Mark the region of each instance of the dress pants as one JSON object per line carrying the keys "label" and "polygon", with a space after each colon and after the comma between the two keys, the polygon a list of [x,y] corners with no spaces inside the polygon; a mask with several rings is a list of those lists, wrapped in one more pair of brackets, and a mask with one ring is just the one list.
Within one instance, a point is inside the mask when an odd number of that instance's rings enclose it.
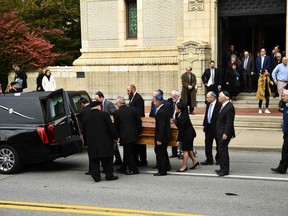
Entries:
{"label": "dress pants", "polygon": [[[136,144],[135,147],[135,160],[136,164],[139,163],[142,165],[147,165],[147,150],[146,145],[138,144]],[[140,162],[139,160],[140,157]]]}
{"label": "dress pants", "polygon": [[176,146],[172,146],[172,154],[173,156],[177,156],[178,152],[178,147]]}
{"label": "dress pants", "polygon": [[288,135],[286,135],[285,134],[282,148],[281,159],[279,165],[277,169],[278,170],[285,173],[286,171],[287,173],[288,163]]}
{"label": "dress pants", "polygon": [[225,139],[227,140],[220,140],[219,143],[219,151],[220,167],[220,171],[223,172],[229,173],[230,165],[229,157],[228,146],[231,139],[229,138]]}
{"label": "dress pants", "polygon": [[205,136],[205,153],[207,162],[209,162],[213,163],[213,155],[212,151],[213,147],[213,140],[215,140],[216,144],[216,153],[215,160],[218,161],[219,161],[219,156],[218,151],[219,153],[219,147],[218,140],[216,136],[217,135],[213,133],[213,130],[210,124],[208,124],[206,129]]}
{"label": "dress pants", "polygon": [[123,163],[122,168],[126,170],[126,168],[127,166],[129,170],[134,172],[138,172],[138,169],[135,162],[134,151],[136,144],[134,143],[125,143],[127,144],[123,144],[123,150],[124,154],[123,159]]}
{"label": "dress pants", "polygon": [[245,73],[244,71],[243,75],[243,79],[244,91],[248,91],[249,93],[252,92],[253,86],[254,76],[252,75],[253,76],[248,76],[246,71]]}
{"label": "dress pants", "polygon": [[167,147],[168,145],[167,143],[163,143],[160,145],[155,144],[154,150],[156,155],[156,160],[158,172],[162,174],[167,174],[167,170],[170,170],[171,168],[171,167],[167,151]]}
{"label": "dress pants", "polygon": [[100,171],[100,162],[101,162],[104,172],[106,176],[106,178],[110,178],[113,177],[113,156],[109,156],[111,157],[97,158],[90,159],[91,171],[91,176],[95,178],[101,178]]}

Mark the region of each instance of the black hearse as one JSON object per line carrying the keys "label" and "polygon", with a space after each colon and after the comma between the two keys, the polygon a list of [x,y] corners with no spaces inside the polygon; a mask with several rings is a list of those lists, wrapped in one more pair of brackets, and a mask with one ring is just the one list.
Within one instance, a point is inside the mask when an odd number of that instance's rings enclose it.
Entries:
{"label": "black hearse", "polygon": [[90,97],[85,91],[73,92],[66,92],[62,89],[52,92],[34,92],[7,94],[0,96],[0,173],[5,174],[16,173],[21,169],[23,164],[36,163],[54,160],[61,157],[65,157],[82,151],[82,141],[78,122],[76,117],[80,110],[80,105],[78,102],[80,97],[84,97],[91,101]]}

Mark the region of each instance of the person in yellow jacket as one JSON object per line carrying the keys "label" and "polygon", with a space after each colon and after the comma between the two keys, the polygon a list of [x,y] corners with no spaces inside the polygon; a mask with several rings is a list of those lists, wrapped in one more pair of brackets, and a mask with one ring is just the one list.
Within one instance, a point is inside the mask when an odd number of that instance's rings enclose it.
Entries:
{"label": "person in yellow jacket", "polygon": [[263,113],[262,110],[262,103],[265,98],[266,101],[265,107],[266,106],[265,112],[266,114],[270,114],[271,113],[268,108],[269,108],[269,101],[271,94],[271,89],[270,85],[271,85],[275,84],[270,80],[270,75],[267,69],[264,69],[262,74],[259,75],[258,83],[258,87],[256,95],[256,98],[259,99],[259,109],[258,113],[260,114]]}

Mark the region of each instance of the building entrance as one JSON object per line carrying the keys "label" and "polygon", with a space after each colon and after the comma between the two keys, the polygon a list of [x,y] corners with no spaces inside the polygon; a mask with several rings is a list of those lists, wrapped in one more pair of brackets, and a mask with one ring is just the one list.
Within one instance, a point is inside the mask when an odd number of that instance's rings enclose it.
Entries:
{"label": "building entrance", "polygon": [[[240,5],[234,4],[229,4],[230,0],[219,0],[218,7],[218,67],[225,69],[227,60],[226,55],[231,44],[235,45],[235,49],[238,53],[240,57],[244,50],[248,50],[255,59],[260,49],[265,47],[267,55],[271,55],[272,49],[277,45],[279,45],[281,51],[285,51],[286,41],[286,0],[280,0],[276,3],[270,3],[274,1],[254,0],[250,2],[245,0],[245,4]],[[256,4],[259,7],[252,7]]]}

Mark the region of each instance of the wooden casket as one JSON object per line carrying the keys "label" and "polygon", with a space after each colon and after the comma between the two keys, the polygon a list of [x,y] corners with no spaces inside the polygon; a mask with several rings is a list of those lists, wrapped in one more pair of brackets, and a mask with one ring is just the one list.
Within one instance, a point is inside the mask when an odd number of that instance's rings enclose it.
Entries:
{"label": "wooden casket", "polygon": [[[155,129],[155,119],[150,117],[142,117],[142,132],[137,142],[137,144],[150,145],[155,145],[154,141]],[[172,140],[169,144],[169,146],[176,146],[177,127],[176,126],[172,120],[171,119],[170,125],[171,123]]]}

